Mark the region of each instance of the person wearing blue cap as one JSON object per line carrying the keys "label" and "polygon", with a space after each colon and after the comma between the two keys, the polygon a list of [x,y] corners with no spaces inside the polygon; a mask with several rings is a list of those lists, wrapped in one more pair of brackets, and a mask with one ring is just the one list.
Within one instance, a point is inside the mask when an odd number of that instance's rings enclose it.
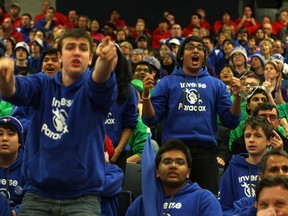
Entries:
{"label": "person wearing blue cap", "polygon": [[24,178],[23,167],[23,145],[24,141],[23,128],[20,122],[15,118],[11,116],[7,116],[0,118],[0,180],[0,190],[6,197],[9,202],[13,215],[18,214],[23,197],[24,193],[24,186],[26,182]]}

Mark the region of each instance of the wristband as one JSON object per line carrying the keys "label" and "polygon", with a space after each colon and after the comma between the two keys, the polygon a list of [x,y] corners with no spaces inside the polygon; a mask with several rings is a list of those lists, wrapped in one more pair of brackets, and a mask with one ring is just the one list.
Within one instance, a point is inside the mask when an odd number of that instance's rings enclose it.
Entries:
{"label": "wristband", "polygon": [[142,98],[143,100],[147,100],[150,99],[150,95],[149,93],[148,97],[144,97],[143,92],[142,94]]}

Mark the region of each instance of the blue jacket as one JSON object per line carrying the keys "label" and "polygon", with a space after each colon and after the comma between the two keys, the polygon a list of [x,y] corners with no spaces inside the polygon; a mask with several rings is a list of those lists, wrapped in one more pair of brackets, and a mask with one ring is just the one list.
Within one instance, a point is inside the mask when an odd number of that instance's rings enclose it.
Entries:
{"label": "blue jacket", "polygon": [[162,143],[171,138],[178,138],[188,145],[192,142],[196,144],[210,146],[216,148],[217,124],[217,113],[221,121],[224,126],[230,128],[236,128],[241,119],[241,114],[238,116],[234,116],[230,111],[232,104],[230,95],[225,84],[219,79],[209,75],[206,66],[194,76],[185,74],[183,70],[178,66],[176,66],[172,74],[160,80],[155,87],[155,89],[151,99],[155,112],[154,118],[150,119],[142,117],[144,123],[149,126],[157,124],[162,119],[164,119],[162,138]]}
{"label": "blue jacket", "polygon": [[34,110],[33,118],[26,139],[29,144],[25,146],[24,169],[25,176],[28,182],[27,191],[36,193],[41,196],[59,199],[66,199],[78,197],[89,194],[97,194],[102,190],[105,179],[105,162],[104,157],[105,121],[109,110],[115,101],[117,96],[117,87],[115,75],[116,74],[112,73],[110,79],[103,83],[95,83],[92,79],[92,73],[88,69],[78,80],[68,86],[63,86],[62,81],[62,73],[58,73],[51,77],[41,73],[28,76],[29,77],[16,77],[16,92],[13,97],[4,99],[16,105],[32,106]]}
{"label": "blue jacket", "polygon": [[24,194],[24,190],[25,182],[23,171],[23,147],[20,147],[18,151],[18,156],[16,162],[9,167],[8,168],[4,168],[0,167],[0,190],[1,192],[6,194],[6,195],[9,200],[10,204],[16,212],[19,212],[21,202]]}
{"label": "blue jacket", "polygon": [[[128,128],[132,130],[135,129],[138,122],[138,111],[137,113],[138,98],[137,93],[134,87],[130,83],[129,92],[127,98],[121,105],[117,102],[113,105],[108,114],[107,118],[105,122],[105,126],[106,132],[108,136],[111,140],[114,146],[116,148],[120,140],[123,129]],[[126,145],[123,151],[128,151],[129,149],[129,145]]]}
{"label": "blue jacket", "polygon": [[[182,189],[175,194],[171,200],[171,196],[165,196],[163,207],[163,213],[168,212],[172,216],[181,216],[185,215],[202,216],[222,216],[222,211],[218,201],[215,197],[210,191],[200,188],[197,182],[191,185],[187,183]],[[143,197],[139,195],[135,200],[130,206],[127,211],[126,216],[145,216],[145,210],[143,206]],[[169,208],[167,209],[169,201],[170,201]]]}
{"label": "blue jacket", "polygon": [[118,207],[119,205],[118,200],[119,198],[119,194],[122,190],[122,186],[124,175],[121,168],[114,164],[106,164],[106,168],[105,181],[104,185],[103,190],[100,194],[101,198],[101,216],[117,216]]}
{"label": "blue jacket", "polygon": [[230,211],[233,209],[233,202],[242,198],[243,197],[255,197],[255,186],[258,181],[259,169],[259,165],[253,165],[247,162],[246,159],[249,154],[243,153],[244,154],[234,155],[233,156],[230,162],[221,179],[219,191],[219,201],[221,205],[223,212]]}
{"label": "blue jacket", "polygon": [[10,207],[8,203],[6,198],[5,198],[3,194],[0,193],[0,216],[12,216],[12,211],[11,213]]}

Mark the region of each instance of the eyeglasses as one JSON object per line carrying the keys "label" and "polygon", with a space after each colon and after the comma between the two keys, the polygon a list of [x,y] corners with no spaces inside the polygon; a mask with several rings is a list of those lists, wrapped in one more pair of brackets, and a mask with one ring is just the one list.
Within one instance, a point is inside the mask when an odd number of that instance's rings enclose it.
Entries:
{"label": "eyeglasses", "polygon": [[244,81],[243,86],[245,86],[245,87],[249,85],[250,87],[254,87],[258,85],[259,84],[253,83],[245,82]]}
{"label": "eyeglasses", "polygon": [[256,86],[252,88],[249,93],[247,97],[246,96],[246,101],[247,99],[252,97],[256,91],[257,90],[262,90],[266,93],[268,94],[268,93],[265,87],[263,86]]}
{"label": "eyeglasses", "polygon": [[199,51],[204,51],[205,49],[206,48],[202,45],[196,45],[190,44],[186,44],[184,49],[186,50],[190,50],[191,51],[195,49]]}
{"label": "eyeglasses", "polygon": [[119,47],[128,49],[130,47],[122,45]]}
{"label": "eyeglasses", "polygon": [[274,121],[278,119],[278,117],[276,115],[272,114],[268,115],[270,114],[262,114],[258,116],[260,116],[260,117],[268,119],[267,118],[271,119],[270,120],[270,121]]}
{"label": "eyeglasses", "polygon": [[186,165],[186,161],[184,159],[178,158],[174,160],[170,158],[166,158],[162,160],[161,163],[162,164],[168,166],[168,165],[172,165],[173,163],[174,162],[176,166],[181,166]]}

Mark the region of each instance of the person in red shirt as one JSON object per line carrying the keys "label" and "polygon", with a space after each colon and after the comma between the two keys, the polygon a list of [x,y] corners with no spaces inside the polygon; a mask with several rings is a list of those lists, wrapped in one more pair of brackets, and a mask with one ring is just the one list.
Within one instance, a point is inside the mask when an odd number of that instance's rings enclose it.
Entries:
{"label": "person in red shirt", "polygon": [[235,20],[236,25],[236,29],[237,31],[242,28],[244,27],[245,28],[248,30],[248,35],[253,35],[257,29],[261,26],[259,22],[253,17],[253,10],[251,6],[249,5],[245,5],[243,8],[243,13],[242,17],[239,18]]}
{"label": "person in red shirt", "polygon": [[68,23],[66,24],[66,28],[69,29],[76,28],[78,24],[78,20],[79,14],[77,10],[75,9],[71,9],[70,11],[69,9],[68,16]]}
{"label": "person in red shirt", "polygon": [[220,20],[216,20],[213,25],[213,33],[215,34],[219,33],[217,32],[222,29],[224,25],[230,25],[234,26],[235,32],[236,34],[236,26],[235,22],[231,20],[231,15],[229,11],[223,11],[221,15],[221,19]]}
{"label": "person in red shirt", "polygon": [[3,23],[4,35],[7,37],[11,37],[15,38],[16,42],[17,43],[23,41],[24,41],[24,36],[14,28],[14,22],[12,18],[10,17],[6,17],[8,18],[5,18]]}
{"label": "person in red shirt", "polygon": [[10,15],[14,21],[14,28],[17,28],[22,26],[22,19],[20,15],[21,8],[19,4],[17,3],[12,3],[10,6]]}
{"label": "person in red shirt", "polygon": [[284,27],[288,25],[288,11],[285,9],[284,9],[280,11],[279,15],[278,20],[277,20],[273,22],[272,23],[273,34],[278,36],[280,32],[280,30]]}
{"label": "person in red shirt", "polygon": [[125,24],[126,26],[125,20],[120,18],[120,12],[118,10],[114,9],[113,9],[110,14],[110,20],[107,20],[106,23],[109,23],[107,22],[114,24],[118,30],[119,29],[122,28]]}
{"label": "person in red shirt", "polygon": [[158,27],[153,31],[152,36],[152,48],[157,49],[159,48],[161,43],[163,42],[171,36],[171,33],[169,29],[169,23],[166,18],[161,18],[158,22]]}
{"label": "person in red shirt", "polygon": [[202,16],[198,13],[194,13],[196,14],[192,14],[191,19],[191,21],[188,26],[184,29],[183,34],[184,37],[188,37],[188,36],[192,35],[192,30],[194,27],[198,27],[200,30],[200,28],[204,28],[210,31],[209,28],[211,29],[211,27],[209,27],[208,29],[207,24],[206,24],[202,22]]}
{"label": "person in red shirt", "polygon": [[4,21],[5,18],[10,17],[10,15],[6,10],[3,4],[0,3],[0,25],[2,25]]}
{"label": "person in red shirt", "polygon": [[206,17],[206,13],[204,9],[202,8],[198,8],[197,11],[197,13],[201,15],[202,18],[200,24],[200,28],[204,28],[210,31],[209,32],[211,31],[211,26],[209,22],[205,19]]}

